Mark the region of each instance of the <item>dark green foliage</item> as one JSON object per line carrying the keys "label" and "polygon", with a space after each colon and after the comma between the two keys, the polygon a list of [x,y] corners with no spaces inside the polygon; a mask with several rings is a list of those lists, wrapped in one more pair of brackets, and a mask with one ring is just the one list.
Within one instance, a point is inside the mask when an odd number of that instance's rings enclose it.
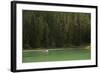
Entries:
{"label": "dark green foliage", "polygon": [[41,48],[55,48],[75,46],[79,46],[85,44],[89,44],[90,42],[90,38],[91,40],[90,35],[91,35],[90,32],[91,32],[90,29],[91,26],[90,26],[91,15],[88,13],[82,13],[66,12],[58,12],[42,11],[35,11],[23,10],[23,47],[24,49]]}

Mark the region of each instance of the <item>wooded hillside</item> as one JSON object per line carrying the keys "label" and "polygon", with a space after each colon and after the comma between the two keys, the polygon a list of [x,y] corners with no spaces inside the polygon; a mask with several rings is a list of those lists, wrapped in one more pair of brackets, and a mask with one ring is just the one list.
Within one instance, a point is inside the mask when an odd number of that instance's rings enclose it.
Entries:
{"label": "wooded hillside", "polygon": [[57,48],[66,47],[77,46],[81,45],[88,44],[90,43],[91,27],[91,14],[89,13],[82,13],[66,12],[59,12],[43,11],[35,11],[23,10],[23,48],[26,49],[44,48]]}

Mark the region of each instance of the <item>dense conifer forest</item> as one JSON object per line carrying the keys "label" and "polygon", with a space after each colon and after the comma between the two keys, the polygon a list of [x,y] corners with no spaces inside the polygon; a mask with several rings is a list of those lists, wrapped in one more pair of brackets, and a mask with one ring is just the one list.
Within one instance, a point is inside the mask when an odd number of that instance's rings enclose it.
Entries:
{"label": "dense conifer forest", "polygon": [[67,12],[61,12],[45,11],[39,11],[23,10],[22,14],[23,14],[23,43],[23,47],[24,49],[28,49],[47,48],[47,49],[50,48],[59,48],[76,47],[86,45],[90,45],[90,43],[91,37],[90,39],[91,33],[91,14],[89,13],[83,13]]}

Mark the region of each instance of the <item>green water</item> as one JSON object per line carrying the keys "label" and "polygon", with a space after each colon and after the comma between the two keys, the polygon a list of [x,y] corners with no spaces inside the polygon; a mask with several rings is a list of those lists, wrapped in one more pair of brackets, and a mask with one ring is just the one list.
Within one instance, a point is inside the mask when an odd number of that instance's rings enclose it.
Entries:
{"label": "green water", "polygon": [[23,57],[22,61],[25,62],[40,62],[53,61],[61,61],[74,60],[84,60],[91,59],[90,50],[85,49],[81,50],[81,49],[76,50],[70,49],[72,50],[49,50],[49,52],[48,53],[39,51],[33,51],[27,52],[23,52]]}

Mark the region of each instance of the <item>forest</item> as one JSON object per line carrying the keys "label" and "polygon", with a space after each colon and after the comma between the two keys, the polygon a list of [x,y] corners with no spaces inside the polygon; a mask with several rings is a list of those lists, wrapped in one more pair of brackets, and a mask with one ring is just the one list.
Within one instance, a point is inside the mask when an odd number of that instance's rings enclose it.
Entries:
{"label": "forest", "polygon": [[40,49],[44,48],[46,49],[53,48],[62,48],[73,47],[77,47],[86,45],[90,45],[91,39],[91,14],[89,13],[70,12],[64,12],[48,11],[43,11],[27,10],[23,10],[22,12],[23,16],[22,18],[23,22],[22,25],[23,23],[23,28],[22,32],[23,31],[22,37],[23,43],[22,41],[23,45],[23,49],[35,49],[42,48]]}

